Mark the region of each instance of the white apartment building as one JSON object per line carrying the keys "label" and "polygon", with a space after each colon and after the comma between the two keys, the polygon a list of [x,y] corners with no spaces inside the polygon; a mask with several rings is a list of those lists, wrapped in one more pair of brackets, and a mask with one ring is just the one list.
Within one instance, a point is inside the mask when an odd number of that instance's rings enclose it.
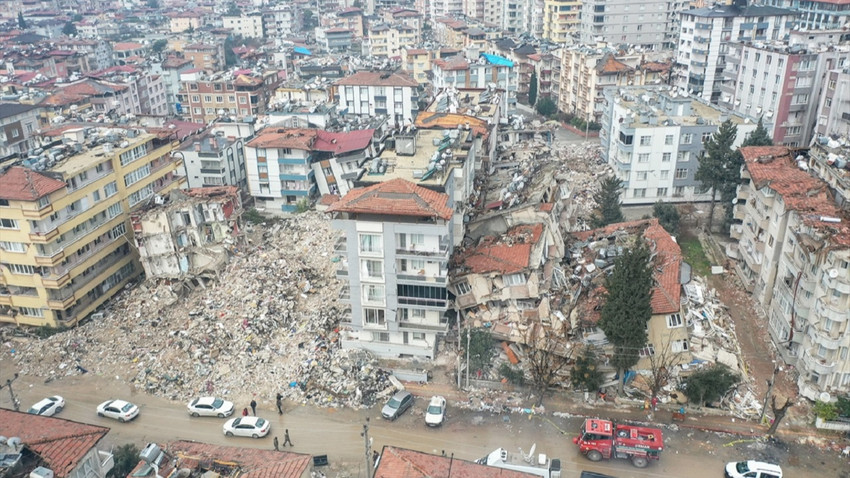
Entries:
{"label": "white apartment building", "polygon": [[448,87],[486,89],[490,83],[495,84],[495,89],[505,92],[509,111],[515,106],[518,86],[518,74],[512,61],[500,56],[492,54],[481,54],[477,60],[470,61],[463,57],[457,56],[446,59],[436,59],[432,61],[432,69],[433,85],[435,89],[443,89]]}
{"label": "white apartment building", "polygon": [[188,188],[197,188],[223,186],[236,186],[247,192],[247,182],[244,147],[244,139],[234,136],[228,136],[221,130],[210,129],[206,132],[189,138],[181,144],[180,148],[172,154],[182,156]]}
{"label": "white apartment building", "polygon": [[827,73],[825,81],[825,88],[819,102],[816,126],[816,134],[821,135],[827,135],[834,134],[846,136],[850,136],[850,66],[840,70],[832,70]]}
{"label": "white apartment building", "polygon": [[341,324],[342,347],[366,349],[381,357],[413,357],[430,359],[436,356],[439,336],[447,331],[448,296],[446,286],[448,260],[453,248],[452,209],[449,195],[424,188],[404,179],[398,178],[353,190],[331,205],[327,212],[333,215],[332,226],[344,232],[335,250],[341,258],[337,276],[349,283],[342,289],[340,300],[351,305]]}
{"label": "white apartment building", "polygon": [[260,13],[236,16],[222,16],[223,28],[232,30],[233,33],[249,38],[264,38],[265,34],[263,20],[263,16]]}
{"label": "white apartment building", "polygon": [[764,0],[763,4],[772,6],[794,10],[798,15],[795,23],[799,29],[814,30],[837,29],[846,28],[847,23],[850,22],[850,3],[832,0],[804,0],[800,1],[786,0]]}
{"label": "white apartment building", "polygon": [[850,331],[848,316],[850,301],[850,236],[846,228],[848,217],[829,194],[829,189],[847,194],[845,172],[829,164],[830,157],[848,151],[837,145],[815,144],[808,163],[798,161],[794,153],[784,146],[741,148],[745,163],[742,169],[742,178],[749,181],[739,187],[734,214],[739,223],[732,226],[731,235],[738,240],[736,271],[746,287],[768,313],[769,333],[785,362],[795,367],[800,394],[811,400],[821,399],[823,393],[846,393],[850,387]]}
{"label": "white apartment building", "polygon": [[676,86],[701,97],[713,103],[717,103],[721,96],[720,87],[727,54],[731,43],[782,40],[788,36],[796,16],[793,11],[779,8],[759,5],[752,5],[741,7],[734,5],[716,5],[710,8],[693,9],[682,12],[676,62],[677,70],[673,80]]}
{"label": "white apartment building", "polygon": [[830,69],[850,66],[850,47],[808,48],[801,45],[790,46],[777,42],[761,43],[734,43],[730,45],[726,58],[726,67],[723,73],[719,105],[742,114],[762,118],[775,143],[796,147],[807,146],[811,140],[818,111],[812,104],[818,104],[827,84],[826,77]]}
{"label": "white apartment building", "polygon": [[579,29],[579,37],[582,44],[593,45],[601,41],[614,45],[627,44],[647,50],[674,49],[679,31],[679,17],[681,12],[688,8],[688,2],[681,0],[640,0],[636,2],[627,0],[588,0],[582,2]]}
{"label": "white apartment building", "polygon": [[340,79],[334,84],[335,96],[338,103],[338,111],[351,115],[370,117],[385,115],[392,126],[400,126],[412,123],[418,111],[418,82],[405,71],[360,71],[350,76]]}
{"label": "white apartment building", "polygon": [[698,158],[704,149],[703,144],[727,118],[737,125],[738,133],[735,144],[739,145],[756,126],[756,120],[731,113],[693,97],[683,96],[666,86],[656,87],[638,87],[612,88],[604,91],[608,107],[603,114],[600,138],[603,149],[603,156],[623,183],[622,203],[626,205],[653,204],[658,201],[671,202],[710,201],[710,191],[694,178],[699,164]]}
{"label": "white apartment building", "polygon": [[463,14],[463,0],[429,0],[428,5],[429,20],[433,23],[439,18],[445,17],[450,18],[456,18]]}

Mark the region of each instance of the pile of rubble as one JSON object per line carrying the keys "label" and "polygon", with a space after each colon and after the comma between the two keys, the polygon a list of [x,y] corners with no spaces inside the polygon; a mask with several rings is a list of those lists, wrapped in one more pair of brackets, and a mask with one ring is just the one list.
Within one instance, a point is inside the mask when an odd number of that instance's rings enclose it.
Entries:
{"label": "pile of rubble", "polygon": [[128,288],[108,303],[102,317],[26,347],[19,347],[14,356],[21,373],[45,377],[48,381],[69,375],[89,373],[122,379],[149,393],[178,401],[206,394],[226,397],[241,404],[256,396],[258,400],[269,400],[279,392],[289,399],[322,406],[368,407],[393,390],[387,373],[379,369],[374,358],[366,352],[341,350],[337,330],[342,312],[338,297],[341,286],[334,274],[333,249],[336,234],[330,230],[329,222],[318,213],[305,213],[272,225],[253,226],[247,247],[237,251],[217,282],[203,284],[182,297],[175,293],[185,291],[185,282],[147,283]]}

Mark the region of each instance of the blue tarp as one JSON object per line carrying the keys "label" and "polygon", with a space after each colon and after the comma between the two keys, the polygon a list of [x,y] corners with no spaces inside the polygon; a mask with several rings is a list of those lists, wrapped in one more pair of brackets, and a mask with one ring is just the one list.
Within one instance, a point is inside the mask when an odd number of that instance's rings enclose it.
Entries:
{"label": "blue tarp", "polygon": [[513,67],[514,63],[506,58],[497,55],[482,53],[480,56],[485,58],[489,63],[494,65],[501,66]]}
{"label": "blue tarp", "polygon": [[307,55],[312,55],[312,53],[307,49],[303,47],[294,47],[294,52],[298,54]]}

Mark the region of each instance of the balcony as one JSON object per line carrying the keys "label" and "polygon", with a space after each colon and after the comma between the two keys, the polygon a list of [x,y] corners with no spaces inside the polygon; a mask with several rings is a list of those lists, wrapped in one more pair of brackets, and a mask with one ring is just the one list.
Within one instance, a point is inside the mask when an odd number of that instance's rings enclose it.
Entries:
{"label": "balcony", "polygon": [[351,298],[350,297],[350,287],[346,284],[340,291],[338,295],[338,301],[346,303],[350,303]]}
{"label": "balcony", "polygon": [[60,264],[65,257],[64,250],[60,250],[49,256],[45,255],[35,255],[35,261],[39,266],[54,267]]}
{"label": "balcony", "polygon": [[811,338],[812,343],[820,345],[830,350],[838,350],[841,345],[844,341],[842,334],[833,333],[823,330],[817,325],[813,325],[808,328],[807,335]]}
{"label": "balcony", "polygon": [[839,276],[835,278],[829,277],[829,270],[823,277],[822,283],[826,288],[832,290],[836,290],[844,294],[850,294],[850,285],[846,280],[846,279]]}
{"label": "balcony", "polygon": [[38,210],[23,209],[22,214],[24,218],[34,220],[40,220],[53,213],[54,211],[52,204],[49,204]]}
{"label": "balcony", "polygon": [[446,310],[448,305],[448,301],[444,299],[432,298],[415,297],[399,296],[397,300],[399,305],[406,305],[437,309],[442,310]]}
{"label": "balcony", "polygon": [[803,354],[803,363],[805,368],[810,371],[813,371],[821,375],[832,373],[836,366],[835,362],[820,358],[813,354],[811,349],[806,349]]}
{"label": "balcony", "polygon": [[54,240],[59,235],[58,228],[54,227],[50,231],[44,232],[30,232],[29,237],[31,242],[37,244],[46,244]]}
{"label": "balcony", "polygon": [[448,242],[445,241],[440,243],[436,249],[432,248],[427,248],[421,245],[411,245],[404,248],[397,248],[395,252],[398,257],[411,257],[415,258],[424,257],[431,257],[448,259],[450,248]]}
{"label": "balcony", "polygon": [[340,236],[337,240],[334,245],[334,254],[341,256],[347,256],[347,240],[345,236]]}
{"label": "balcony", "polygon": [[348,265],[346,261],[342,261],[339,266],[336,270],[336,274],[337,278],[347,280],[349,273],[349,269]]}
{"label": "balcony", "polygon": [[842,324],[847,321],[848,311],[845,309],[839,306],[838,301],[831,298],[819,297],[816,302],[815,309],[817,314],[822,317],[825,317]]}
{"label": "balcony", "polygon": [[445,284],[447,279],[445,276],[436,276],[424,274],[410,274],[400,273],[396,275],[398,281],[406,281],[421,282],[432,283]]}
{"label": "balcony", "polygon": [[420,322],[411,321],[407,320],[403,320],[398,323],[399,329],[407,329],[427,331],[441,332],[445,332],[447,329],[447,324],[439,324]]}

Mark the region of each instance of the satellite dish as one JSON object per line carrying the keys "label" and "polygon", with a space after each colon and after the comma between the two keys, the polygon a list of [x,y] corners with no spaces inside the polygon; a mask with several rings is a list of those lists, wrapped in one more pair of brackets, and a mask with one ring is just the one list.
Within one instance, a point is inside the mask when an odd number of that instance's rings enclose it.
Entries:
{"label": "satellite dish", "polygon": [[738,203],[738,199],[737,198],[733,198],[731,202],[732,202],[733,205]]}
{"label": "satellite dish", "polygon": [[821,392],[819,396],[819,400],[822,402],[828,403],[831,399],[831,395],[827,392]]}
{"label": "satellite dish", "polygon": [[830,269],[828,272],[830,278],[833,279],[837,278],[839,273],[837,269]]}

